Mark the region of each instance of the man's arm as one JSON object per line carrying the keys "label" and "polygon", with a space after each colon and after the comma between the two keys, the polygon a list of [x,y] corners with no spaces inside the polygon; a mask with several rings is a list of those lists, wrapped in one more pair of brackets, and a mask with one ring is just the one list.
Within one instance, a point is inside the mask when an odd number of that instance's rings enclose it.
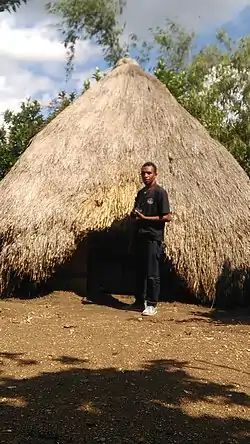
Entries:
{"label": "man's arm", "polygon": [[151,221],[161,221],[170,222],[172,220],[172,216],[171,212],[167,214],[165,214],[161,216],[145,216],[141,213],[137,211],[136,212],[138,216],[138,219],[141,219]]}
{"label": "man's arm", "polygon": [[172,219],[172,215],[170,209],[169,201],[167,191],[163,190],[160,195],[159,200],[159,215],[157,216],[145,216],[141,213],[137,211],[136,212],[138,216],[138,218],[145,220],[152,221],[159,221],[170,222]]}
{"label": "man's arm", "polygon": [[144,216],[142,215],[141,219],[152,221],[159,221],[170,222],[172,219],[172,215],[173,214],[170,213],[166,214],[162,216]]}

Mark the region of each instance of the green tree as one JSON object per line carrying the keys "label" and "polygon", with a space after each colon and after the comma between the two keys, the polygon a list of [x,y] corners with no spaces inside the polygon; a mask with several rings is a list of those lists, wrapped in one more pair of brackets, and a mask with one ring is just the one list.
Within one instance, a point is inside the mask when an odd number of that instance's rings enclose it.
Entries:
{"label": "green tree", "polygon": [[30,99],[22,103],[19,111],[15,112],[8,110],[4,113],[3,125],[0,128],[0,180],[4,177],[28,146],[32,138],[48,123],[54,118],[74,100],[76,96],[76,93],[67,94],[63,91],[59,93],[57,98],[52,101],[48,108],[47,117],[41,104],[36,100],[32,100]]}
{"label": "green tree", "polygon": [[56,98],[52,100],[48,107],[49,112],[47,117],[46,120],[46,124],[47,124],[53,120],[57,115],[71,104],[72,104],[77,97],[77,93],[75,91],[71,93],[68,93],[64,91],[61,91]]}
{"label": "green tree", "polygon": [[71,69],[75,51],[75,45],[78,40],[83,40],[90,39],[96,42],[102,48],[104,58],[109,65],[113,65],[117,60],[125,54],[127,49],[121,45],[120,40],[124,27],[119,26],[118,19],[122,13],[123,9],[126,4],[126,0],[56,0],[48,4],[48,12],[54,15],[60,16],[61,20],[58,24],[58,29],[62,34],[65,46],[68,50],[68,68]]}
{"label": "green tree", "polygon": [[3,125],[0,129],[0,180],[4,177],[11,167],[13,163],[13,158],[11,153],[9,149],[8,150],[7,139],[7,134],[6,130],[4,126]]}
{"label": "green tree", "polygon": [[4,121],[2,126],[0,129],[0,178],[1,180],[24,151],[28,145],[31,139],[44,125],[44,119],[41,112],[41,106],[38,101],[27,100],[21,104],[20,111],[16,112],[8,110],[4,113]]}
{"label": "green tree", "polygon": [[[206,46],[195,52],[194,43],[195,34],[188,34],[185,29],[168,20],[164,29],[157,28],[152,34],[152,39],[149,45],[146,41],[142,43],[133,35],[133,46],[140,52],[138,57],[143,64],[151,60],[151,68],[160,81],[165,84],[181,105],[185,108],[207,128],[211,135],[222,143],[235,157],[250,176],[250,125],[249,121],[250,107],[250,79],[249,75],[250,63],[250,36],[246,36],[235,42],[222,30],[217,33],[215,44]],[[152,61],[154,53],[158,55],[154,62]]]}
{"label": "green tree", "polygon": [[8,129],[8,137],[7,135],[8,142],[11,152],[15,157],[19,157],[23,152],[31,139],[44,125],[44,119],[43,117],[40,103],[36,100],[29,99],[21,104],[20,111],[14,113],[13,111],[7,110],[4,115],[4,122]]}

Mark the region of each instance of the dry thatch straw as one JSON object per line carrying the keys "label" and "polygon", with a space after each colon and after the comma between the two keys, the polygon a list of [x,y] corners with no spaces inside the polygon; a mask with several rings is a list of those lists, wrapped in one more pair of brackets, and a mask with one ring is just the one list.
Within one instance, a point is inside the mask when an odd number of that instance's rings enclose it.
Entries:
{"label": "dry thatch straw", "polygon": [[190,289],[197,293],[202,289],[210,300],[214,297],[216,284],[224,264],[228,262],[232,270],[244,270],[250,267],[250,182],[246,174],[225,148],[211,138],[205,129],[181,107],[162,84],[130,60],[120,61],[116,68],[58,116],[36,136],[28,148],[0,185],[0,252],[1,290],[5,290],[11,272],[20,277],[26,276],[35,281],[45,280],[56,267],[70,257],[81,237],[89,230],[100,230],[111,225],[114,220],[125,218],[130,210],[140,183],[138,172],[142,163],[148,160],[154,161],[159,167],[159,183],[168,189],[174,217],[166,238],[167,248],[179,274],[185,278]]}

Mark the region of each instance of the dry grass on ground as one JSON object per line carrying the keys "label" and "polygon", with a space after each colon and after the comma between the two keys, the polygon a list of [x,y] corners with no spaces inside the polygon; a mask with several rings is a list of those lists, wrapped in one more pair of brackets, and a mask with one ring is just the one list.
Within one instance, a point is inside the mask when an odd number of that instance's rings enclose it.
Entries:
{"label": "dry grass on ground", "polygon": [[82,303],[76,295],[55,293],[40,299],[25,301],[0,301],[1,335],[0,366],[0,406],[1,412],[0,443],[23,444],[140,443],[157,444],[161,443],[246,444],[250,442],[250,314],[218,314],[214,317],[207,309],[179,304],[162,303],[157,318],[142,319],[139,314],[104,306]]}

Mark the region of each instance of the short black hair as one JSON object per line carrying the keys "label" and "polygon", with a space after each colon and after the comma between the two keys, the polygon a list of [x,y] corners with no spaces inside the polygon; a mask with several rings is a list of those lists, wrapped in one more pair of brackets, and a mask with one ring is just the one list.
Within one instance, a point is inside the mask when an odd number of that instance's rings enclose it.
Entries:
{"label": "short black hair", "polygon": [[157,169],[156,165],[152,162],[149,161],[149,162],[144,163],[142,166],[142,168],[147,167],[151,167],[153,168],[155,173],[157,173]]}

